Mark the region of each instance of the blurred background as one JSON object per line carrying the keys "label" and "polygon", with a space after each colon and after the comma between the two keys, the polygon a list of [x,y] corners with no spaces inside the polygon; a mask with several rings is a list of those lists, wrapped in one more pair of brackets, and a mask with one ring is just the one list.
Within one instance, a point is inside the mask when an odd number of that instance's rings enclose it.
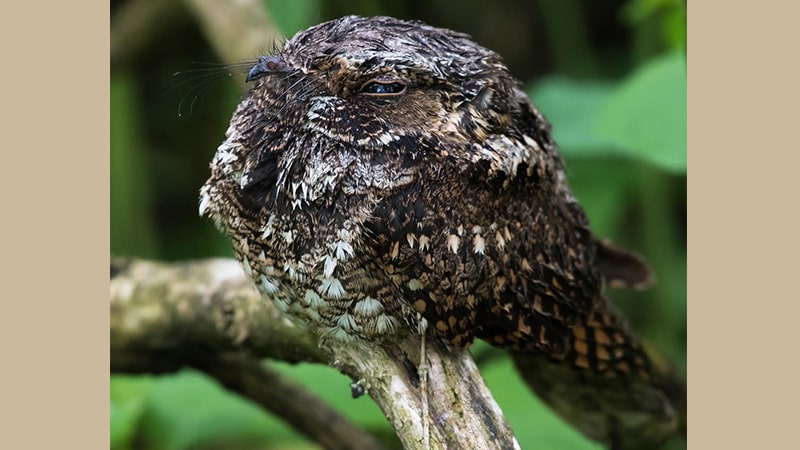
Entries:
{"label": "blurred background", "polygon": [[[197,217],[198,190],[209,174],[208,163],[221,142],[231,114],[244,93],[244,75],[260,50],[268,53],[273,41],[315,24],[345,15],[389,15],[468,33],[480,44],[499,53],[549,120],[565,157],[570,185],[588,213],[595,233],[643,254],[656,274],[658,285],[646,292],[609,291],[609,296],[623,308],[643,339],[686,371],[686,9],[685,0],[502,0],[489,3],[477,0],[294,0],[242,0],[234,3],[217,0],[111,0],[111,253],[169,261],[217,256],[233,256],[229,244],[208,221]],[[226,391],[201,373],[187,370],[176,374],[157,376],[111,375],[111,449],[312,449],[319,448],[262,409]],[[522,448],[600,449],[553,416],[522,384],[507,357],[481,343],[474,350],[484,377],[515,431]],[[388,423],[369,398],[351,399],[348,378],[320,365],[272,363],[274,367],[296,379],[358,423],[382,437],[388,448],[399,448]],[[683,442],[671,442],[669,448],[685,448]]]}

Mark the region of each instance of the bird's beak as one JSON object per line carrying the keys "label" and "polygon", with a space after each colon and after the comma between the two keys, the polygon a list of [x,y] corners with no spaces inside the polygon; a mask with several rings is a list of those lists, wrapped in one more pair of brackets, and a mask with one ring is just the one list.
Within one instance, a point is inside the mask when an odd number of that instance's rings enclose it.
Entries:
{"label": "bird's beak", "polygon": [[281,57],[269,55],[271,56],[260,56],[257,63],[249,71],[245,81],[250,82],[258,79],[270,73],[281,73],[289,71],[289,67]]}

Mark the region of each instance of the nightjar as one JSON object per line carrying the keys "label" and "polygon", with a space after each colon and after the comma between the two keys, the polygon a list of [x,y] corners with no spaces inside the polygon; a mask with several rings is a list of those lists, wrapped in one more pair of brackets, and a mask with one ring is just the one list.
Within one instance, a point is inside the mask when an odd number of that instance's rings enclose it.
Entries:
{"label": "nightjar", "polygon": [[377,341],[389,346],[396,336],[426,328],[432,336],[465,347],[476,337],[511,351],[528,384],[565,418],[589,436],[619,448],[650,448],[680,427],[683,389],[680,378],[655,364],[602,292],[605,284],[640,287],[650,283],[650,273],[639,257],[594,237],[585,214],[567,184],[563,163],[546,119],[527,97],[497,54],[474,43],[467,35],[393,18],[349,16],[299,32],[274,54],[260,57],[246,77],[254,85],[237,108],[211,164],[211,176],[201,189],[200,214],[209,216],[231,238],[236,255],[261,292],[290,317],[317,332],[324,339]]}

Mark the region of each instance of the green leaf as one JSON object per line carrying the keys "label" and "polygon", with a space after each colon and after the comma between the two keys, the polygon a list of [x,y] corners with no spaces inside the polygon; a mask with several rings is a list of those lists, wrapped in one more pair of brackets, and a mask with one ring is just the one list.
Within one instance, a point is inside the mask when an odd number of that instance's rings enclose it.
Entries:
{"label": "green leaf", "polygon": [[553,136],[566,158],[618,155],[644,160],[672,173],[686,173],[686,72],[685,53],[679,51],[646,63],[622,82],[576,81],[558,77],[545,78],[528,88],[529,95],[552,125]]}
{"label": "green leaf", "polygon": [[194,371],[183,371],[178,374],[158,377],[151,392],[145,413],[141,419],[141,437],[143,448],[155,450],[182,450],[190,448],[200,449],[213,443],[222,443],[217,448],[232,448],[236,442],[235,448],[262,448],[268,442],[275,443],[301,439],[297,433],[290,429],[280,420],[254,404],[222,388],[209,377]]}
{"label": "green leaf", "polygon": [[670,48],[679,48],[685,50],[686,46],[687,32],[687,19],[685,6],[681,3],[680,8],[677,8],[665,18],[664,29],[665,39]]}
{"label": "green leaf", "polygon": [[596,133],[594,120],[596,115],[607,102],[616,87],[616,83],[601,81],[577,81],[559,77],[549,77],[541,80],[527,89],[529,96],[552,125],[553,136],[564,154],[570,156],[579,156],[607,154],[613,151],[614,142],[603,138]]}
{"label": "green leaf", "polygon": [[630,158],[612,157],[599,158],[573,157],[568,157],[566,161],[566,173],[572,191],[583,207],[589,219],[594,233],[598,236],[604,238],[611,238],[615,233],[621,221],[632,196],[640,188],[636,170],[636,162]]}
{"label": "green leaf", "polygon": [[621,10],[621,15],[624,21],[630,25],[638,28],[655,26],[659,27],[665,43],[671,48],[676,48],[686,49],[686,6],[684,0],[630,0]]}
{"label": "green leaf", "polygon": [[622,7],[621,13],[624,20],[633,25],[639,24],[643,22],[647,19],[656,15],[661,10],[672,7],[676,0],[632,0]]}
{"label": "green leaf", "polygon": [[151,377],[137,377],[112,375],[110,381],[110,448],[114,450],[121,450],[133,448],[133,441],[137,431],[140,419],[146,406],[149,394],[153,385]]}
{"label": "green leaf", "polygon": [[685,54],[680,51],[652,60],[643,66],[626,79],[599,112],[596,119],[596,128],[599,139],[614,142],[624,152],[647,161],[674,173],[686,173],[686,67]]}

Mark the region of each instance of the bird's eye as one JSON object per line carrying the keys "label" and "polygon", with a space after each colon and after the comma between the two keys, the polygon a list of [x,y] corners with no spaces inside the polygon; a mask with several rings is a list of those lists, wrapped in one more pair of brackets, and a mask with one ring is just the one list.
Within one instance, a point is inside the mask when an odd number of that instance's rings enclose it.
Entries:
{"label": "bird's eye", "polygon": [[404,92],[406,88],[405,84],[395,81],[376,81],[374,80],[367,83],[361,88],[360,93],[369,95],[382,96],[389,96],[398,95]]}

